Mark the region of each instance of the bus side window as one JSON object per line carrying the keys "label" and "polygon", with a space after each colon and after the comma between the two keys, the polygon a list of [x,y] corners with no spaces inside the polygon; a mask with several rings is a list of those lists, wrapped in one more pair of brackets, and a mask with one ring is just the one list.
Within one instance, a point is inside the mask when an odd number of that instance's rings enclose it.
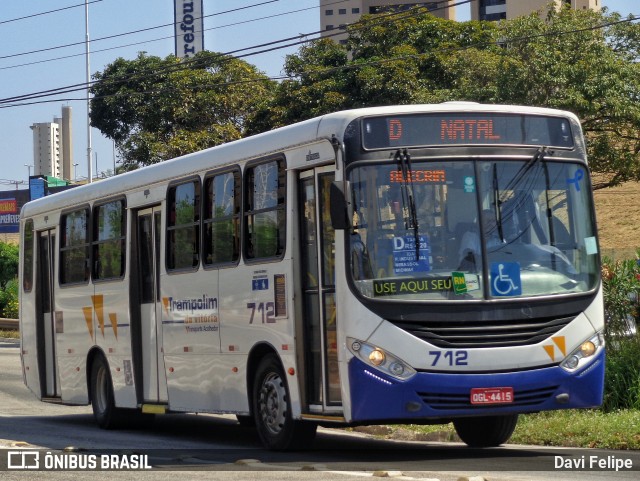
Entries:
{"label": "bus side window", "polygon": [[196,180],[191,180],[170,186],[168,190],[167,241],[167,270],[196,270],[199,264],[200,228],[200,178]]}
{"label": "bus side window", "polygon": [[285,252],[286,227],[286,213],[285,209],[286,187],[286,166],[283,158],[279,158],[249,166],[245,172],[245,201],[244,222],[244,252],[246,260],[281,257]]}

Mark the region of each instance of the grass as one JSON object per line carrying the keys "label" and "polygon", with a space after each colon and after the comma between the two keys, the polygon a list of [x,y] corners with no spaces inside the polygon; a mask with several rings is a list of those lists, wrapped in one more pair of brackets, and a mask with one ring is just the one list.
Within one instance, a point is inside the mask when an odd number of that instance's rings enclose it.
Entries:
{"label": "grass", "polygon": [[[509,442],[511,444],[591,448],[625,450],[640,450],[640,410],[624,410],[608,413],[597,410],[560,410],[520,416],[516,429]],[[459,441],[452,424],[436,425],[382,426],[356,429],[386,438],[425,441]]]}
{"label": "grass", "polygon": [[624,410],[607,413],[597,410],[564,410],[566,411],[545,412],[532,415],[521,416],[518,425],[510,442],[518,444],[529,444],[551,446],[582,447],[607,449],[630,450],[640,450],[640,410]]}
{"label": "grass", "polygon": [[0,338],[20,339],[19,331],[13,330],[8,330],[0,329]]}

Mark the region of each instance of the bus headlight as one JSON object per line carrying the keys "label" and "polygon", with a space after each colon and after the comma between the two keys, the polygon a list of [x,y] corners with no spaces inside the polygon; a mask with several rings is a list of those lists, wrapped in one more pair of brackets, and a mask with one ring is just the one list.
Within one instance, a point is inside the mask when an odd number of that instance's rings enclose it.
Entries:
{"label": "bus headlight", "polygon": [[591,338],[585,341],[576,349],[565,358],[560,365],[564,369],[571,372],[579,368],[598,352],[599,349],[604,346],[604,339],[603,332],[600,331]]}
{"label": "bus headlight", "polygon": [[397,357],[390,353],[376,346],[351,338],[347,338],[347,345],[352,354],[360,359],[366,364],[390,376],[400,380],[406,380],[413,376],[416,372],[413,368]]}

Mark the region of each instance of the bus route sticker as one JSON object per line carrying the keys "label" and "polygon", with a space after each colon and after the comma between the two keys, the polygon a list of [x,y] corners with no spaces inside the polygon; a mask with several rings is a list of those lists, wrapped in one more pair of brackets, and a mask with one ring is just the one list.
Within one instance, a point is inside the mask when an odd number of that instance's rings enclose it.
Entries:
{"label": "bus route sticker", "polygon": [[418,256],[416,256],[416,239],[412,236],[406,236],[402,237],[393,237],[393,252],[394,274],[405,274],[419,272],[427,272],[431,270],[429,260],[429,255],[430,251],[426,236],[418,236],[419,247]]}

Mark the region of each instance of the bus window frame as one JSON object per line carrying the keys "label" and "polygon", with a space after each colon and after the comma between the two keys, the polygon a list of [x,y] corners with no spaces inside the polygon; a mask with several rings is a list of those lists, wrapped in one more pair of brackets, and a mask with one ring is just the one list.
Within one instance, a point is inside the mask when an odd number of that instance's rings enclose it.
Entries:
{"label": "bus window frame", "polygon": [[[287,164],[285,154],[279,154],[265,157],[249,162],[244,166],[242,178],[242,224],[241,228],[242,250],[242,256],[246,265],[280,261],[285,257],[287,245],[287,197],[288,193]],[[280,227],[284,230],[284,238],[280,253],[276,255],[257,257],[254,255],[249,255],[249,244],[251,240],[248,230],[248,221],[249,217],[268,212],[276,212],[281,211],[284,218],[284,225]],[[250,177],[247,173],[258,166],[270,163],[275,161],[278,166],[278,181],[282,175],[283,181],[283,185],[278,184],[278,190],[282,187],[284,191],[282,204],[278,203],[275,207],[271,207],[257,210],[248,208],[249,205],[248,198],[250,191],[248,184]]]}
{"label": "bus window frame", "polygon": [[[206,172],[203,178],[202,185],[202,202],[201,225],[201,260],[203,269],[208,270],[235,267],[239,264],[242,257],[243,233],[242,225],[243,213],[243,175],[242,170],[239,165],[234,165]],[[217,262],[207,263],[206,259],[208,254],[207,239],[207,227],[217,222],[221,222],[226,220],[237,221],[238,225],[237,236],[237,242],[238,250],[236,259],[231,261]],[[234,175],[234,209],[237,205],[237,212],[229,216],[223,216],[223,218],[207,217],[207,211],[211,201],[209,197],[208,182],[212,181],[215,177],[231,173]]]}
{"label": "bus window frame", "polygon": [[[126,196],[122,195],[95,202],[92,209],[92,219],[97,219],[96,210],[106,205],[120,201],[122,206],[121,237],[101,241],[97,239],[97,234],[96,230],[98,227],[97,222],[92,222],[91,253],[91,273],[93,284],[98,283],[118,281],[122,281],[126,276],[128,258],[127,257],[127,201]],[[102,244],[116,240],[120,240],[122,246],[121,250],[122,254],[122,274],[118,276],[99,278],[96,274],[96,262],[99,260],[96,254],[97,247]]]}
{"label": "bus window frame", "polygon": [[[202,247],[201,242],[202,232],[202,181],[199,175],[194,175],[175,180],[168,184],[165,195],[166,202],[165,215],[166,215],[164,232],[165,238],[165,271],[170,275],[197,272],[202,264]],[[190,267],[170,267],[169,259],[170,253],[170,247],[172,246],[170,232],[182,229],[186,229],[189,225],[192,229],[194,226],[197,230],[194,239],[198,244],[193,252],[198,257],[197,262]],[[197,205],[193,213],[198,217],[190,224],[174,225],[170,225],[170,221],[172,211],[171,190],[183,185],[192,183],[196,185],[196,197]]]}
{"label": "bus window frame", "polygon": [[[33,219],[26,219],[24,225],[22,235],[22,247],[23,251],[22,268],[22,288],[25,293],[31,292],[33,288],[34,262],[35,256],[35,237],[34,223]],[[30,242],[27,241],[27,235],[30,234]]]}
{"label": "bus window frame", "polygon": [[[90,203],[86,203],[78,206],[61,211],[58,226],[59,230],[58,241],[58,283],[61,288],[73,287],[85,285],[89,285],[92,281],[92,230],[93,226],[92,221],[92,211]],[[63,240],[66,240],[66,219],[70,214],[83,210],[87,213],[87,219],[85,229],[85,238],[84,247],[87,252],[85,256],[85,279],[81,281],[67,282],[62,281],[65,270],[63,252],[73,249],[78,249],[80,245],[70,247],[66,245],[63,248]]]}

